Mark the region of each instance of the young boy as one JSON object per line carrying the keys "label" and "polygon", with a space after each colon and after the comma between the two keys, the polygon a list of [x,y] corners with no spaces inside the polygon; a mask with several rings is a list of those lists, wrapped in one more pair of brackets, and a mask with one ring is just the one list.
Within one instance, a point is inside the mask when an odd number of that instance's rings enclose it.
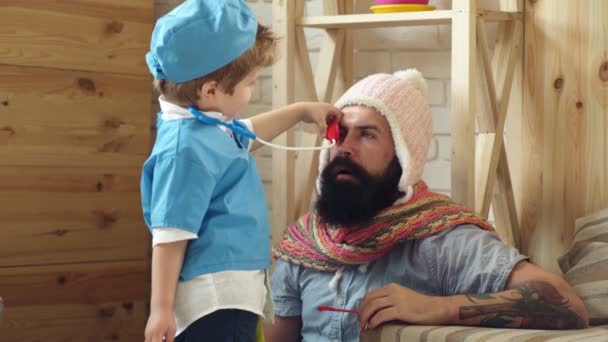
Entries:
{"label": "young boy", "polygon": [[259,69],[272,64],[276,41],[269,29],[258,24],[255,16],[242,0],[189,0],[158,20],[153,33],[150,52],[145,57],[161,96],[157,138],[152,152],[143,169],[141,185],[142,203],[145,220],[153,235],[151,311],[145,333],[147,342],[176,341],[251,341],[255,340],[258,317],[273,318],[266,271],[270,264],[269,227],[264,193],[254,160],[248,150],[258,147],[241,129],[248,129],[264,140],[269,140],[301,121],[315,123],[324,130],[327,115],[340,115],[340,111],[331,105],[323,103],[298,103],[239,122],[232,119],[248,104]]}

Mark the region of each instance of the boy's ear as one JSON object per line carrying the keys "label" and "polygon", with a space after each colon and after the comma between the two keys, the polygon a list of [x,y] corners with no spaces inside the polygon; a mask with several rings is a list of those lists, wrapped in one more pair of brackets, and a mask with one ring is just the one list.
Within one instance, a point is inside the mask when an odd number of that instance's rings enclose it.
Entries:
{"label": "boy's ear", "polygon": [[207,81],[209,82],[204,82],[201,86],[199,90],[200,92],[200,97],[205,100],[207,100],[213,97],[215,97],[218,87],[218,82],[214,81]]}

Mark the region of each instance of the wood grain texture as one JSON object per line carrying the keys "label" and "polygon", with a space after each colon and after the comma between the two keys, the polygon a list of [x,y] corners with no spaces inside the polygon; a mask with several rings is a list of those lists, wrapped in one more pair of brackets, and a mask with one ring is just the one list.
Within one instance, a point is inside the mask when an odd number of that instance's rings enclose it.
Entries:
{"label": "wood grain texture", "polygon": [[143,335],[146,319],[145,306],[142,301],[128,301],[130,302],[107,303],[89,305],[75,304],[35,306],[30,306],[11,308],[7,308],[0,326],[3,342],[32,342],[36,341],[55,342],[74,342],[139,341],[143,340]]}
{"label": "wood grain texture", "polygon": [[0,77],[3,81],[0,86],[0,148],[21,146],[40,147],[48,151],[56,147],[61,154],[61,148],[68,147],[73,152],[95,153],[100,152],[122,153],[139,156],[137,160],[142,161],[149,149],[150,121],[148,115],[151,97],[149,77],[66,71],[38,68],[7,66],[0,65]]}
{"label": "wood grain texture", "polygon": [[608,3],[601,0],[588,0],[562,3],[546,0],[526,1],[525,11],[524,119],[522,123],[523,140],[521,180],[523,189],[521,199],[523,236],[523,252],[529,254],[536,263],[558,273],[556,258],[563,253],[572,238],[575,219],[600,208],[608,207],[608,147],[606,135],[608,122],[608,77],[603,77],[603,66],[608,65],[608,25],[604,19],[608,10]]}
{"label": "wood grain texture", "polygon": [[56,0],[52,1],[44,0],[30,0],[26,1],[18,0],[0,0],[0,6],[5,7],[12,7],[36,10],[41,10],[83,16],[91,16],[109,19],[117,19],[149,24],[153,22],[153,14],[154,2],[147,0],[131,0],[127,2],[120,0]]}
{"label": "wood grain texture", "polygon": [[0,267],[53,264],[107,260],[128,260],[145,258],[148,249],[149,234],[143,222],[139,193],[107,193],[15,192],[3,191],[0,197],[0,220],[3,224],[0,234],[0,241],[4,241],[0,250]]}
{"label": "wood grain texture", "polygon": [[452,66],[451,85],[452,89],[451,106],[452,125],[451,130],[452,140],[451,173],[451,193],[455,201],[473,209],[475,202],[475,131],[476,61],[476,1],[460,0],[454,0],[452,6],[454,13],[454,17],[452,21]]}
{"label": "wood grain texture", "polygon": [[147,315],[144,303],[148,297],[150,236],[143,221],[139,185],[142,165],[150,150],[151,120],[151,80],[144,60],[152,30],[154,2],[150,0],[27,0],[0,0],[0,116],[0,271],[0,295],[4,297],[6,307],[0,327],[1,341],[141,341]]}
{"label": "wood grain texture", "polygon": [[146,297],[146,287],[141,285],[149,280],[147,264],[143,258],[138,261],[110,262],[24,267],[12,267],[0,268],[0,290],[8,308],[39,305],[82,304],[90,305],[98,303],[144,301]]}
{"label": "wood grain texture", "polygon": [[[273,67],[273,95],[272,100],[273,108],[279,108],[293,103],[295,96],[295,58],[296,42],[295,19],[297,13],[303,13],[304,0],[296,0],[294,1],[273,1],[273,30],[277,36],[282,37],[278,45],[277,52],[280,57]],[[295,160],[295,153],[277,149],[272,152],[273,205],[273,214],[271,218],[271,232],[273,245],[279,241],[281,233],[286,226],[293,221],[294,210],[295,206],[294,200]],[[293,146],[295,141],[295,133],[293,128],[274,139],[276,144],[287,146]]]}
{"label": "wood grain texture", "polygon": [[36,167],[2,166],[0,170],[0,190],[8,192],[56,192],[87,193],[104,192],[123,193],[127,192],[134,193],[139,193],[139,182],[141,175],[141,171],[131,168],[122,168],[109,166],[97,168],[85,167],[80,168],[58,167],[48,167],[42,166]]}
{"label": "wood grain texture", "polygon": [[0,29],[0,64],[43,67],[76,70],[98,71],[142,75],[147,73],[144,56],[148,49],[152,25],[153,2],[142,0],[124,2],[96,0],[72,1],[10,1],[2,0],[0,4],[0,21],[5,29]]}

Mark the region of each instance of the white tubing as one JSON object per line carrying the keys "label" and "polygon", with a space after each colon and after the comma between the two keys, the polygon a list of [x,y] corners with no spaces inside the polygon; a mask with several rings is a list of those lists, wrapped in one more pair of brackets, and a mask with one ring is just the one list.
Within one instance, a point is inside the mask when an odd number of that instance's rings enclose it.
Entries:
{"label": "white tubing", "polygon": [[336,141],[332,140],[331,144],[325,146],[313,147],[290,147],[278,145],[265,141],[257,136],[256,140],[262,144],[275,148],[291,151],[313,151],[327,149],[332,147],[336,145]]}

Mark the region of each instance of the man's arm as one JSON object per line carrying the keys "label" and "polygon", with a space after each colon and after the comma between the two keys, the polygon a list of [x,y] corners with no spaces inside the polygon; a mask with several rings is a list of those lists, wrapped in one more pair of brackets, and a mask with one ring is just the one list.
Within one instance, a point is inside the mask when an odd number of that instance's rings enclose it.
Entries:
{"label": "man's arm", "polygon": [[273,324],[269,323],[264,324],[264,333],[266,342],[296,342],[301,340],[301,331],[302,323],[301,316],[285,317],[275,316],[274,322]]}
{"label": "man's arm", "polygon": [[401,286],[394,284],[368,293],[359,306],[359,322],[363,327],[367,323],[369,328],[374,328],[385,321],[398,320],[415,324],[438,325],[460,325],[511,328],[552,329],[568,329],[585,328],[588,324],[588,314],[582,302],[573,289],[564,280],[523,260],[512,271],[506,286],[507,290],[496,293],[480,295],[459,295],[447,297],[436,297],[423,295]]}

